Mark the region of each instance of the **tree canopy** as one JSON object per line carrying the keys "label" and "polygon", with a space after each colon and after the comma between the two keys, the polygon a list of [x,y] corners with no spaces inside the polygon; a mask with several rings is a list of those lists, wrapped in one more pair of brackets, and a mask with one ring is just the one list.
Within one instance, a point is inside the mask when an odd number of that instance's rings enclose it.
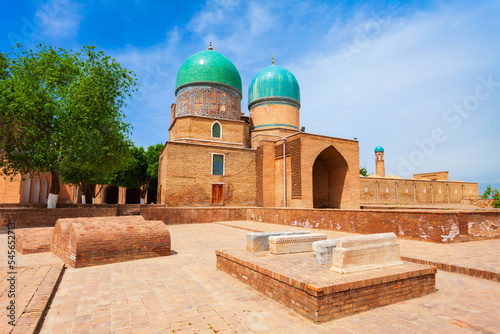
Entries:
{"label": "tree canopy", "polygon": [[114,174],[109,179],[109,183],[116,186],[138,189],[140,190],[141,205],[144,201],[149,188],[153,189],[157,189],[159,160],[159,156],[163,148],[163,144],[156,144],[154,145],[150,145],[146,150],[142,147],[133,147],[131,151],[129,163],[123,168]]}
{"label": "tree canopy", "polygon": [[48,47],[42,44],[34,50],[24,48],[18,44],[12,55],[0,54],[0,159],[0,170],[7,175],[48,172],[52,173],[51,194],[59,194],[59,173],[65,169],[70,180],[75,183],[74,177],[69,177],[69,170],[79,169],[83,178],[87,178],[93,166],[93,174],[99,174],[110,166],[109,161],[115,159],[115,166],[119,167],[126,156],[122,154],[130,145],[128,139],[129,125],[124,122],[124,115],[121,109],[135,88],[136,83],[132,73],[92,45],[83,47],[81,51],[76,53],[59,48]]}

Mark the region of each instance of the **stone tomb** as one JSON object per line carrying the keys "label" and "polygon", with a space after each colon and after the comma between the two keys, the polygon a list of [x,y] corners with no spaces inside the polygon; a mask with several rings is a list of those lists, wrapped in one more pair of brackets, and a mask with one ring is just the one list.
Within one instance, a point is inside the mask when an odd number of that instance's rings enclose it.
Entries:
{"label": "stone tomb", "polygon": [[54,227],[43,227],[39,228],[23,228],[15,230],[16,236],[16,250],[22,254],[29,254],[45,252],[50,252],[51,246],[52,238]]}
{"label": "stone tomb", "polygon": [[307,231],[293,231],[289,232],[267,232],[251,233],[247,233],[247,240],[246,247],[247,251],[254,252],[265,251],[269,251],[269,237],[274,236],[290,235],[311,234],[311,232]]}
{"label": "stone tomb", "polygon": [[316,262],[319,264],[332,264],[332,251],[336,248],[338,239],[329,239],[327,240],[323,240],[314,242],[312,245],[313,251],[315,251],[316,257]]}
{"label": "stone tomb", "polygon": [[75,268],[120,262],[169,255],[171,248],[170,234],[163,221],[146,221],[140,216],[122,216],[117,217],[71,218],[57,220],[52,239],[51,251],[61,258],[65,263]]}
{"label": "stone tomb", "polygon": [[395,233],[382,233],[376,234],[339,238],[337,241],[336,247],[332,249],[332,265],[331,270],[343,274],[373,269],[390,266],[401,265],[403,264],[400,258],[400,248]]}
{"label": "stone tomb", "polygon": [[312,252],[312,243],[321,240],[326,240],[327,236],[324,234],[315,233],[313,234],[291,235],[287,235],[273,236],[269,237],[269,247],[270,253],[276,255],[293,253],[308,252]]}
{"label": "stone tomb", "polygon": [[[399,251],[394,234],[373,235],[326,240],[326,235],[309,234],[305,235],[273,236],[269,237],[270,252],[250,252],[243,250],[216,250],[217,268],[222,270],[314,322],[323,322],[347,316],[374,308],[383,306],[426,295],[435,292],[435,281],[436,267],[427,265],[399,261]],[[307,251],[313,251],[313,241],[317,257],[319,251],[322,262],[327,262],[330,255],[335,266],[341,265],[342,270],[337,272],[328,266],[319,265]],[[370,271],[366,261],[375,261]],[[282,255],[276,257],[273,251]],[[285,245],[280,251],[280,245]],[[345,262],[340,258],[345,256]],[[291,253],[298,251],[304,253]],[[377,258],[376,253],[381,253]],[[303,244],[307,244],[307,250]]]}

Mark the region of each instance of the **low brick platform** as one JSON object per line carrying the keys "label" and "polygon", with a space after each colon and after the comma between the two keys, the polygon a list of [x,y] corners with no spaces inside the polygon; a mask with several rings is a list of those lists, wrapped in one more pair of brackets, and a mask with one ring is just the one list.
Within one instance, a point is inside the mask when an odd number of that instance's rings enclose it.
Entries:
{"label": "low brick platform", "polygon": [[277,257],[266,253],[253,253],[242,250],[220,251],[216,249],[217,268],[229,274],[314,322],[323,322],[340,318],[378,307],[426,295],[435,292],[435,280],[436,268],[431,266],[405,262],[404,265],[377,269],[365,272],[340,275],[330,270],[328,266],[322,266],[315,263],[314,256],[310,253],[288,254]]}
{"label": "low brick platform", "polygon": [[50,247],[52,240],[52,235],[55,227],[43,227],[41,228],[24,228],[15,230],[16,236],[16,250],[22,254],[28,254],[46,252],[50,252]]}
{"label": "low brick platform", "polygon": [[54,229],[51,251],[61,258],[64,262],[73,267],[78,268],[147,258],[170,255],[171,243],[169,231],[162,221],[146,221],[140,216],[125,216],[119,217],[84,218],[59,219]]}

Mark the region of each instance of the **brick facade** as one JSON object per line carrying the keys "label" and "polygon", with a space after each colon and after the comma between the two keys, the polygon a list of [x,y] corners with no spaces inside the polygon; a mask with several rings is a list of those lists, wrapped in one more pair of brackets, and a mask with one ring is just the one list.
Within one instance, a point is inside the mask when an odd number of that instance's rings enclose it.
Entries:
{"label": "brick facade", "polygon": [[[174,142],[168,141],[160,157],[160,199],[161,203],[171,207],[184,206],[212,206],[212,184],[223,184],[224,190],[224,197],[223,206],[256,206],[256,177],[255,150],[208,145]],[[212,175],[212,154],[224,154],[224,175]]]}

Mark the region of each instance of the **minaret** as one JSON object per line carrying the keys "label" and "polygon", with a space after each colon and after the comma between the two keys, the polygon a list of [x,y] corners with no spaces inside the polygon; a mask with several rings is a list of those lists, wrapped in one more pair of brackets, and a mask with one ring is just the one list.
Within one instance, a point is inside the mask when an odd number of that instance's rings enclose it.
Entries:
{"label": "minaret", "polygon": [[376,175],[383,177],[385,176],[384,154],[384,150],[383,147],[379,146],[378,145],[375,149],[376,167]]}

